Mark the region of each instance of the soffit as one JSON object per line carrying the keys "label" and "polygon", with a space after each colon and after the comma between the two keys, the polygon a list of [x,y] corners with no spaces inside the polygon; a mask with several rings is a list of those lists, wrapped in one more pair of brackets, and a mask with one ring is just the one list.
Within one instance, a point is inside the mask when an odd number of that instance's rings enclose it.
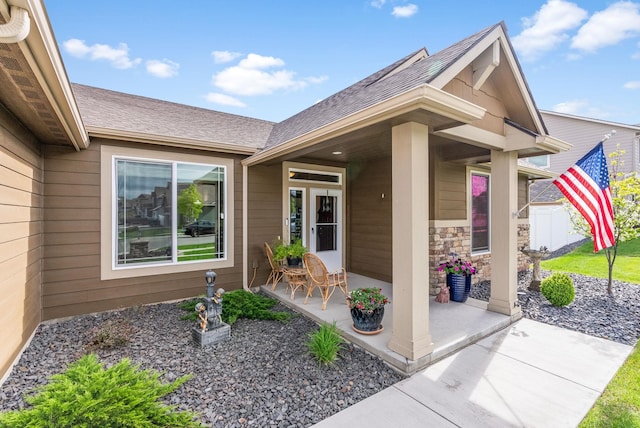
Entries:
{"label": "soffit", "polygon": [[[88,147],[88,137],[82,125],[79,114],[71,93],[68,81],[48,19],[44,6],[41,1],[14,2],[18,6],[28,10],[30,21],[30,31],[26,39],[17,43],[0,44],[0,102],[10,112],[43,143],[47,144],[72,146],[77,150]],[[6,3],[0,3],[0,25],[9,21],[9,9]]]}

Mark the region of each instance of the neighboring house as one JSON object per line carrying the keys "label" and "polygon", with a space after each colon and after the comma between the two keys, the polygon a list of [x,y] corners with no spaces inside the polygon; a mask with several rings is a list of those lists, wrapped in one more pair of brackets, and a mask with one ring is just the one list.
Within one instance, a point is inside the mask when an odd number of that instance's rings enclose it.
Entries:
{"label": "neighboring house", "polygon": [[[4,373],[42,320],[193,296],[202,293],[204,271],[215,269],[218,285],[228,290],[258,285],[269,269],[262,244],[279,236],[286,240],[297,236],[330,267],[345,266],[350,272],[393,282],[393,330],[389,348],[405,357],[414,368],[426,364],[434,347],[429,328],[429,289],[444,278],[435,273],[437,263],[453,250],[480,266],[479,278],[493,281],[488,309],[519,319],[516,271],[527,263],[518,250],[528,242],[527,210],[517,213],[527,203],[528,181],[550,176],[535,168],[518,165],[518,158],[562,152],[570,145],[549,136],[533,100],[502,23],[491,26],[435,54],[419,50],[284,121],[275,123],[69,83],[42,1],[18,2],[28,9],[30,29],[24,41],[5,26],[0,39],[0,211],[1,331],[0,374]],[[184,235],[176,206],[180,193],[195,183],[216,226],[214,234],[194,238]],[[0,24],[21,13],[0,0]]]}
{"label": "neighboring house", "polygon": [[[620,157],[618,168],[619,172],[640,172],[640,125],[630,125],[547,111],[541,111],[542,117],[550,133],[556,137],[573,145],[570,150],[552,155],[546,155],[529,159],[534,164],[558,175],[563,173],[573,165],[607,135],[612,136],[604,142],[604,151],[607,156],[618,149],[624,150],[624,155]],[[575,233],[570,222],[568,213],[560,201],[564,196],[554,185],[549,188],[550,180],[539,180],[531,186],[530,199],[531,247],[536,249],[542,246],[555,250],[565,245],[584,239],[582,235]]]}

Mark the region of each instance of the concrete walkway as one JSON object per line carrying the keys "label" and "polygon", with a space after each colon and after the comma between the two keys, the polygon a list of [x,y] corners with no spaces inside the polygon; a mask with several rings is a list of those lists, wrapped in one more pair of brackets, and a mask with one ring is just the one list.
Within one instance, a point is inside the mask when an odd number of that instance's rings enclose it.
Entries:
{"label": "concrete walkway", "polygon": [[369,428],[399,426],[404,427],[545,427],[576,427],[587,413],[633,348],[629,346],[525,319],[521,320],[510,326],[456,352],[397,384],[370,397],[315,425],[319,428],[365,426]]}

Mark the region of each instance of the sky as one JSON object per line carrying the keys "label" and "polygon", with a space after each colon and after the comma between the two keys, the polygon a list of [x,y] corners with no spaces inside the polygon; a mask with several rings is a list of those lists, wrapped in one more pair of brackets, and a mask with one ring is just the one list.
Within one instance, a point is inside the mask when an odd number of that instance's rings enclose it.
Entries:
{"label": "sky", "polygon": [[495,2],[420,0],[188,0],[180,2],[160,0],[43,0],[70,81],[92,86],[276,122],[281,121],[423,47],[433,54],[489,26],[504,21],[524,74],[538,108],[624,124],[640,124],[640,1],[568,0],[500,0]]}

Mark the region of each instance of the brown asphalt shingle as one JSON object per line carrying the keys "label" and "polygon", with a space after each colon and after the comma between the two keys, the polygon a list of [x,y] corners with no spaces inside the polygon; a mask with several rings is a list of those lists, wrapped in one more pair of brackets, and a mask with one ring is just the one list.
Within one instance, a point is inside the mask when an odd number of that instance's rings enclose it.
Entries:
{"label": "brown asphalt shingle", "polygon": [[121,131],[188,139],[204,142],[228,144],[257,149],[263,147],[273,127],[273,122],[261,120],[139,96],[77,84],[71,84],[85,126],[106,128]]}

